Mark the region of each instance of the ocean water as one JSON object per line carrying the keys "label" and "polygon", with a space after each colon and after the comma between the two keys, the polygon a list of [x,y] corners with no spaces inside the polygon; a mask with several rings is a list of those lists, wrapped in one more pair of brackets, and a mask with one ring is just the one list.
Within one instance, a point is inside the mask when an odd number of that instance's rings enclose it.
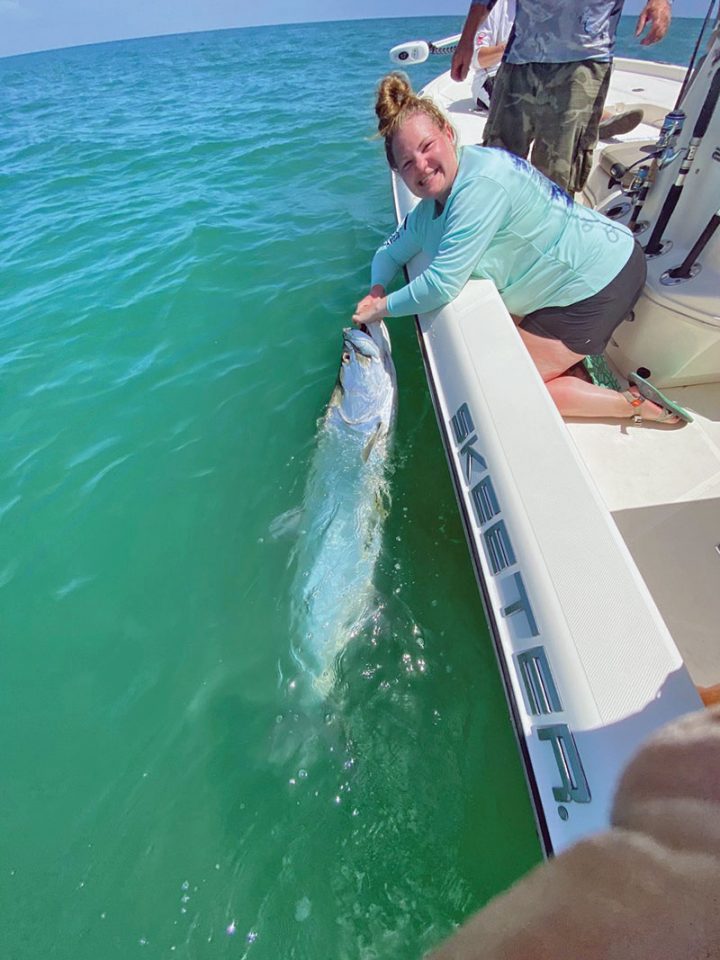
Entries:
{"label": "ocean water", "polygon": [[[391,501],[376,578],[377,615],[340,656],[334,689],[311,707],[297,699],[290,620],[295,553],[292,525],[273,522],[301,506],[320,418],[335,381],[343,326],[367,286],[370,255],[392,226],[388,176],[372,124],[373,85],[388,68],[387,48],[403,39],[444,36],[460,29],[462,17],[286,26],[159,38],[49,52],[0,61],[0,370],[3,458],[0,487],[0,836],[0,955],[8,960],[124,960],[131,957],[412,960],[540,859],[529,802],[429,400],[411,321],[391,322],[401,399],[390,468]],[[622,23],[620,52],[686,63],[698,22],[677,20],[664,44],[648,51],[631,40],[632,19]],[[438,68],[429,62],[413,71],[420,85]]]}

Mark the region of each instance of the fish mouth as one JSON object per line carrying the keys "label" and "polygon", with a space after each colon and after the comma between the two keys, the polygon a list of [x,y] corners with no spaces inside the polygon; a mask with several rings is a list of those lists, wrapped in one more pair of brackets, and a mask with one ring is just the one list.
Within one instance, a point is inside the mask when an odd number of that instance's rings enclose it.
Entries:
{"label": "fish mouth", "polygon": [[380,359],[381,355],[380,349],[374,338],[365,325],[360,326],[362,327],[348,328],[343,329],[343,342],[346,349],[351,350],[364,357],[372,359]]}

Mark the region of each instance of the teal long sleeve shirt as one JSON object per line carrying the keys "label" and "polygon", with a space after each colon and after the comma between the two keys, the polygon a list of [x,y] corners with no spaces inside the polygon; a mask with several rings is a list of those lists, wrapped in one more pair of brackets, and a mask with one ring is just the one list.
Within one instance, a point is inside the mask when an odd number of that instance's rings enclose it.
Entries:
{"label": "teal long sleeve shirt", "polygon": [[521,316],[549,306],[567,306],[592,296],[613,280],[630,258],[634,241],[629,229],[576,202],[524,160],[500,149],[469,146],[460,149],[458,172],[444,209],[435,200],[421,200],[374,255],[370,282],[387,288],[397,273],[416,253],[424,252],[432,262],[419,276],[387,297],[387,316],[423,314],[453,301],[470,278],[492,279],[511,314]]}

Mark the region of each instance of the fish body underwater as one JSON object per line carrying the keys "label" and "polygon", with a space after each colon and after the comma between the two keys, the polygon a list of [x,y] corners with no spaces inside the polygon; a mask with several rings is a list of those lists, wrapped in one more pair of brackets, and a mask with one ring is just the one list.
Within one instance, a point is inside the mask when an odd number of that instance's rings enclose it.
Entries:
{"label": "fish body underwater", "polygon": [[373,576],[382,541],[382,521],[388,510],[387,461],[391,432],[396,412],[396,376],[391,354],[390,338],[384,323],[378,322],[361,329],[351,328],[343,330],[343,351],[337,382],[319,428],[317,445],[305,490],[302,529],[296,552],[296,571],[292,594],[293,654],[315,696],[327,695],[333,683],[335,658],[378,607],[373,588]]}

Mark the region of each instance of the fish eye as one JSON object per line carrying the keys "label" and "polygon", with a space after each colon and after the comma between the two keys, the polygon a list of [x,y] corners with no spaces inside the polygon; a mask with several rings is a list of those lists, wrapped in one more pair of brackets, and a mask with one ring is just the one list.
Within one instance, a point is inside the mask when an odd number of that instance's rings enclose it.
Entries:
{"label": "fish eye", "polygon": [[342,354],[342,363],[347,365],[350,361],[350,355],[349,351],[345,350]]}

